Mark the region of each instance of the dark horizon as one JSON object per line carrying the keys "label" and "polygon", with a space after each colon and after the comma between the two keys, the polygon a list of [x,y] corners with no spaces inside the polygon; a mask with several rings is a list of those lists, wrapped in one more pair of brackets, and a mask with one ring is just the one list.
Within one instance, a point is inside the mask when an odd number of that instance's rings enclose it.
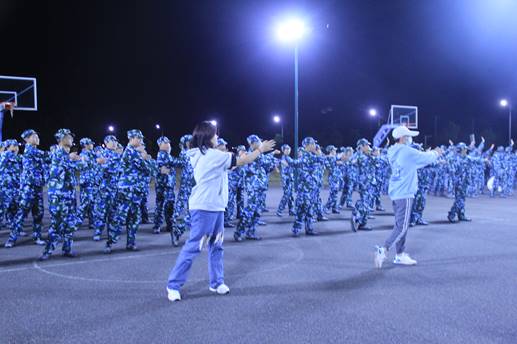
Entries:
{"label": "dark horizon", "polygon": [[375,106],[385,117],[391,104],[419,106],[419,129],[423,135],[435,135],[435,116],[438,136],[429,139],[434,144],[445,143],[448,136],[456,141],[467,141],[469,134],[486,135],[488,143],[507,144],[509,114],[497,104],[503,96],[516,103],[517,83],[516,63],[517,49],[517,3],[504,0],[487,1],[467,0],[420,2],[405,0],[388,1],[211,1],[182,4],[153,2],[50,2],[8,0],[0,4],[0,27],[13,48],[3,52],[0,74],[37,77],[38,81],[39,112],[16,112],[13,120],[8,115],[4,123],[4,138],[19,138],[20,132],[29,127],[40,131],[43,147],[52,144],[54,131],[62,127],[69,127],[78,138],[88,136],[98,142],[106,135],[109,123],[115,125],[120,142],[126,142],[126,129],[141,128],[152,147],[161,132],[153,128],[156,122],[175,143],[200,120],[217,119],[222,135],[233,146],[244,143],[247,136],[253,133],[266,138],[274,137],[281,129],[271,121],[273,112],[283,114],[285,139],[292,145],[293,89],[293,51],[273,40],[272,28],[276,20],[295,12],[306,19],[313,31],[300,47],[300,137],[313,136],[323,144],[352,145],[362,136],[372,139],[378,121],[367,116],[367,108]]}

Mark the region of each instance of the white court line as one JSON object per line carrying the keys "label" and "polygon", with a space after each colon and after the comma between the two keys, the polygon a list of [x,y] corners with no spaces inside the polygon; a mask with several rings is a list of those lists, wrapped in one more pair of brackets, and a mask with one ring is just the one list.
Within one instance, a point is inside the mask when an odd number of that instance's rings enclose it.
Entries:
{"label": "white court line", "polygon": [[[84,261],[79,260],[72,262],[52,264],[45,265],[45,267],[51,268],[52,267],[56,267],[72,265],[94,262],[114,261],[119,260],[131,259],[143,257],[151,257],[170,254],[175,252],[160,252],[162,253],[144,254],[132,255],[116,257],[106,258],[99,258],[95,259],[83,260]],[[32,266],[27,266],[18,268],[8,269],[0,269],[0,273],[13,272],[21,271],[30,270],[35,268],[36,261],[34,261]]]}
{"label": "white court line", "polygon": [[[49,271],[48,272],[47,268],[66,266],[92,262],[98,262],[128,259],[151,257],[170,254],[175,252],[161,252],[162,253],[132,255],[110,258],[103,258],[64,263],[52,264],[41,266],[35,261],[33,262],[32,266],[21,268],[5,270],[0,270],[0,272],[8,272],[29,270],[34,269],[40,272],[53,276],[67,279],[91,282],[117,283],[132,284],[147,284],[166,283],[166,279],[160,280],[142,280],[138,281],[133,280],[107,279],[90,278],[70,275]],[[304,253],[300,248],[288,245],[291,249],[295,250],[298,254],[296,258],[293,261],[267,269],[253,271],[243,273],[231,274],[232,277],[239,276],[244,276],[269,272],[283,269],[299,262],[304,258]],[[190,282],[199,282],[206,281],[206,278],[201,278],[197,279],[189,279]],[[258,245],[256,244],[252,246],[270,246],[270,244],[266,244]],[[232,247],[241,247],[238,245],[236,246],[229,246]]]}

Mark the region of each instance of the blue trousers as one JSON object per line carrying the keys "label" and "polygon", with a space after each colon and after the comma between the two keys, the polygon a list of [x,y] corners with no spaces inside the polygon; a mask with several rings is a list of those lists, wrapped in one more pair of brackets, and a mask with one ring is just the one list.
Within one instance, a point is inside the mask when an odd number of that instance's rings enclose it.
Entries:
{"label": "blue trousers", "polygon": [[211,288],[215,288],[224,283],[224,278],[223,255],[224,251],[223,247],[224,233],[224,211],[219,212],[199,210],[190,210],[191,222],[190,238],[184,245],[169,276],[168,285],[168,289],[179,290],[185,283],[194,259],[200,252],[206,241],[208,248],[208,260],[209,284]]}

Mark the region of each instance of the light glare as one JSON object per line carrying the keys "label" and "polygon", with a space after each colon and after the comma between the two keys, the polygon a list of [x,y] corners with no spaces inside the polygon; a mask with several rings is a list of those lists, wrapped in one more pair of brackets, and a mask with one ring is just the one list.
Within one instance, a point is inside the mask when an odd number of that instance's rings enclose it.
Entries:
{"label": "light glare", "polygon": [[285,42],[295,42],[301,40],[308,31],[308,29],[303,21],[299,19],[293,18],[286,21],[278,25],[276,31],[277,37],[280,41]]}

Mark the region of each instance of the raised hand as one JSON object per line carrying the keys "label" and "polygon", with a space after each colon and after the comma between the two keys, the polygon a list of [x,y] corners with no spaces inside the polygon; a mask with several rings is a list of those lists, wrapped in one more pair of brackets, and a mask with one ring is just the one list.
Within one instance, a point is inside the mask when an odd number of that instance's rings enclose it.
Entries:
{"label": "raised hand", "polygon": [[273,140],[265,140],[264,142],[263,140],[259,148],[259,149],[261,153],[265,153],[271,151],[272,151],[276,144],[277,143]]}

